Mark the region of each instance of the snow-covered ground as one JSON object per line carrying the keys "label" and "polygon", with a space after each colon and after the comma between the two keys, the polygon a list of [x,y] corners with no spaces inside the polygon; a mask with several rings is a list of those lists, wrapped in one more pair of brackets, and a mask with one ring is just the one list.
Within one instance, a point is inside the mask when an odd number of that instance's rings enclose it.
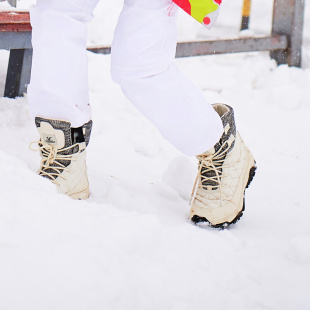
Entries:
{"label": "snow-covered ground", "polygon": [[[117,85],[113,84],[109,74],[110,56],[89,54],[90,92],[94,115],[93,135],[88,150],[88,167],[91,186],[91,197],[86,201],[74,201],[57,193],[52,183],[35,174],[39,164],[39,154],[29,151],[28,143],[38,138],[33,122],[28,115],[26,97],[13,100],[0,97],[0,310],[7,310],[134,310],[190,310],[194,309],[237,310],[310,310],[310,206],[309,202],[310,166],[309,119],[310,105],[310,8],[307,2],[302,69],[278,66],[264,53],[258,53],[197,57],[177,60],[178,65],[199,85],[210,102],[226,102],[234,107],[239,130],[256,157],[258,168],[257,174],[246,196],[246,212],[238,224],[226,230],[204,229],[192,225],[188,219],[190,193],[196,174],[196,160],[183,155],[162,139],[158,132],[127,101]],[[209,32],[182,14],[179,21],[180,40],[199,39],[210,36],[238,35],[242,0],[230,2],[226,0],[223,4],[222,15],[213,30]],[[110,44],[113,32],[122,0],[100,2],[89,30],[89,44]],[[255,11],[251,25],[253,33],[268,33],[271,16],[270,0],[252,0]],[[0,51],[0,90],[3,94],[8,51]],[[20,0],[20,8],[26,8],[31,1]],[[8,8],[2,2],[0,8]]]}

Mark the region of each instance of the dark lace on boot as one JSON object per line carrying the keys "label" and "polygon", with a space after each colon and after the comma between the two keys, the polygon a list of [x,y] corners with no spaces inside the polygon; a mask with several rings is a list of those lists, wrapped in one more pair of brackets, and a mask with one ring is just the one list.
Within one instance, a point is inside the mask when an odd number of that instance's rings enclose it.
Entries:
{"label": "dark lace on boot", "polygon": [[85,142],[86,146],[89,144],[90,136],[93,122],[90,120],[89,122],[78,128],[71,128],[71,123],[64,121],[41,118],[42,117],[35,117],[35,123],[37,128],[40,128],[43,121],[49,124],[56,130],[61,130],[64,135],[64,147],[60,149],[56,149],[51,146],[53,141],[49,140],[52,137],[46,137],[44,142],[41,138],[38,142],[42,158],[43,158],[42,165],[39,174],[50,179],[54,180],[64,169],[70,165],[71,161],[70,155],[80,152],[83,152],[85,148],[81,149],[79,144]]}
{"label": "dark lace on boot", "polygon": [[201,177],[202,186],[209,189],[216,190],[218,187],[221,180],[222,170],[222,166],[228,153],[231,151],[234,146],[236,134],[236,129],[234,117],[234,111],[230,106],[226,105],[213,105],[213,107],[218,114],[221,118],[224,130],[224,132],[218,143],[210,150],[202,154],[197,156],[199,163],[199,169]]}

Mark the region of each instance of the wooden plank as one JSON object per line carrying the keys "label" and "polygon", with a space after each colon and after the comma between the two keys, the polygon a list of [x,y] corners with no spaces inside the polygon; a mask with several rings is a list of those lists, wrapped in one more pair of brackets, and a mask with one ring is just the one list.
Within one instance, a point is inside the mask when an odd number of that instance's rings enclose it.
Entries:
{"label": "wooden plank", "polygon": [[[259,51],[282,50],[288,48],[288,41],[286,36],[275,36],[271,37],[262,37],[258,38],[254,37],[248,38],[243,38],[224,40],[213,40],[198,42],[190,42],[178,43],[176,53],[176,57],[186,57],[204,55],[209,55],[229,53],[251,52],[255,51]],[[108,54],[111,52],[111,48],[107,46],[99,46],[95,47],[89,47],[88,50],[95,53]]]}
{"label": "wooden plank", "polygon": [[30,17],[28,12],[0,12],[0,31],[2,32],[13,31],[11,32],[26,31],[31,31],[32,29],[30,22]]}
{"label": "wooden plank", "polygon": [[29,12],[0,12],[0,23],[18,23],[16,22],[23,23],[30,23],[30,17]]}
{"label": "wooden plank", "polygon": [[219,40],[199,42],[194,42],[178,43],[176,55],[178,57],[184,57],[204,55],[222,54],[231,53],[251,52],[258,51],[265,51],[287,49],[288,43],[286,36],[274,36],[272,37],[257,37],[243,38],[224,40]]}
{"label": "wooden plank", "polygon": [[31,24],[16,23],[14,24],[0,24],[0,32],[30,32],[32,29],[30,25]]}

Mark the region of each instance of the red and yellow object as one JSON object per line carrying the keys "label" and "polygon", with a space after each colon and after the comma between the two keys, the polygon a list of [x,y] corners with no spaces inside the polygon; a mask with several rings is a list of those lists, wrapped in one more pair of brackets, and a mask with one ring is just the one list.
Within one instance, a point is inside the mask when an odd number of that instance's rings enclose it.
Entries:
{"label": "red and yellow object", "polygon": [[199,22],[204,25],[208,28],[210,29],[212,27],[216,20],[219,14],[219,10],[222,0],[173,0],[174,4],[175,3],[185,11]]}

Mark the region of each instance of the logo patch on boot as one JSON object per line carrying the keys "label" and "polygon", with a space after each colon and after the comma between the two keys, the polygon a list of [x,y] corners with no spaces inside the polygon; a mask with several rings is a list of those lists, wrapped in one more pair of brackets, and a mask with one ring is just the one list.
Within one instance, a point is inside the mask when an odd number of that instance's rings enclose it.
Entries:
{"label": "logo patch on boot", "polygon": [[45,143],[50,144],[57,144],[57,140],[55,135],[53,135],[43,134],[43,139]]}

